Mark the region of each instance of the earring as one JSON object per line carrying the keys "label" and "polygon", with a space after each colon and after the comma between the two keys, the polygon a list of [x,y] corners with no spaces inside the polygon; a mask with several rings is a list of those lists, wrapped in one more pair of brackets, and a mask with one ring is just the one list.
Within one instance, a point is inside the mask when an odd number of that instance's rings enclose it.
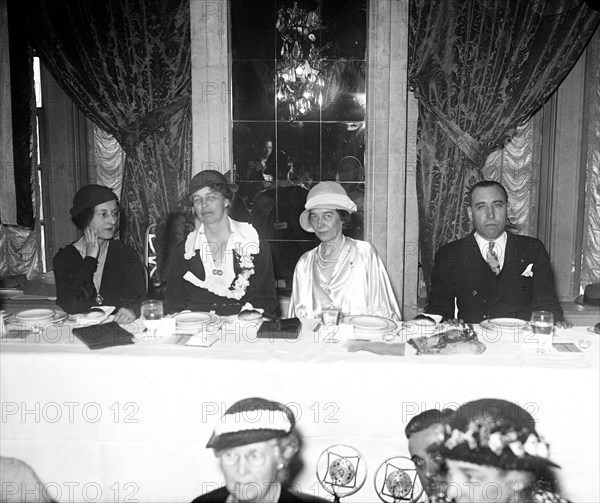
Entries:
{"label": "earring", "polygon": [[279,463],[277,467],[278,472],[279,471],[281,470],[285,467],[284,463]]}

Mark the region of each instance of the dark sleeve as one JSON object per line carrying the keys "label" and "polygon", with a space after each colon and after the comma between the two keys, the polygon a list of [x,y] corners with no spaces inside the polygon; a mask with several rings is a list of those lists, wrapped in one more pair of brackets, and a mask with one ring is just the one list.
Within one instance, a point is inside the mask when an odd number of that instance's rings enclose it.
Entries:
{"label": "dark sleeve", "polygon": [[127,286],[128,296],[122,300],[122,306],[132,310],[139,317],[141,302],[146,298],[147,288],[147,274],[146,269],[137,252],[130,247],[125,245],[121,248],[124,250],[122,267],[123,273],[123,284]]}
{"label": "dark sleeve", "polygon": [[533,267],[533,294],[531,307],[532,311],[539,310],[551,311],[553,313],[555,322],[559,322],[564,320],[563,310],[555,295],[555,288],[553,274],[549,256],[543,244],[538,240],[538,247],[536,255],[536,261]]}
{"label": "dark sleeve", "polygon": [[275,315],[278,304],[278,301],[275,287],[275,283],[272,260],[269,245],[267,241],[261,237],[260,240],[260,251],[254,260],[255,269],[253,274],[250,278],[250,288],[243,300],[251,303],[255,307],[262,308],[266,314]]}
{"label": "dark sleeve", "polygon": [[93,276],[98,264],[97,259],[90,257],[82,258],[76,248],[71,245],[60,250],[53,259],[53,266],[56,285],[57,299],[56,304],[70,314],[77,313],[87,310],[91,306],[96,295],[96,290],[93,281]]}
{"label": "dark sleeve", "polygon": [[450,319],[454,318],[455,306],[455,298],[456,294],[454,282],[453,265],[448,259],[450,255],[447,247],[443,247],[437,252],[431,276],[431,286],[427,304],[423,313],[440,315],[445,319]]}
{"label": "dark sleeve", "polygon": [[191,503],[224,503],[227,499],[229,495],[228,490],[224,487],[219,488],[208,493],[202,495],[194,499]]}
{"label": "dark sleeve", "polygon": [[185,281],[182,276],[185,274],[184,253],[184,249],[185,241],[176,246],[171,256],[169,263],[169,267],[164,300],[164,307],[165,313],[172,313],[180,311],[187,308],[185,293]]}

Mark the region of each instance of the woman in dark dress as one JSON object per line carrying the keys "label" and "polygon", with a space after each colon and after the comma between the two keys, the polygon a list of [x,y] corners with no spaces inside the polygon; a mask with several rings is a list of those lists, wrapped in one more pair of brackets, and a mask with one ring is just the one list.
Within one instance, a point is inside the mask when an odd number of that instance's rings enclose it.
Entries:
{"label": "woman in dark dress", "polygon": [[238,314],[248,302],[255,308],[263,309],[266,314],[274,314],[278,304],[272,262],[268,244],[257,232],[251,224],[234,220],[228,216],[237,186],[229,183],[220,171],[206,170],[194,176],[190,184],[189,197],[197,219],[197,228],[188,235],[186,241],[177,245],[171,257],[165,295],[165,310],[171,313],[187,309],[206,312],[213,311],[220,315]]}
{"label": "woman in dark dress", "polygon": [[79,313],[87,311],[93,306],[104,305],[115,307],[115,322],[120,323],[128,323],[134,321],[139,313],[140,304],[146,293],[146,273],[145,268],[138,255],[131,247],[113,238],[119,219],[119,207],[117,197],[110,188],[94,184],[83,186],[75,195],[70,212],[74,223],[84,234],[81,238],[61,249],[55,256],[53,262],[57,295],[57,304],[68,313]]}
{"label": "woman in dark dress", "polygon": [[213,448],[225,478],[225,486],[196,498],[192,503],[241,503],[245,502],[260,503],[326,503],[322,499],[290,491],[286,487],[289,471],[287,469],[299,450],[299,440],[294,430],[295,424],[295,417],[292,411],[283,404],[256,397],[239,400],[227,410],[216,427],[206,447]]}

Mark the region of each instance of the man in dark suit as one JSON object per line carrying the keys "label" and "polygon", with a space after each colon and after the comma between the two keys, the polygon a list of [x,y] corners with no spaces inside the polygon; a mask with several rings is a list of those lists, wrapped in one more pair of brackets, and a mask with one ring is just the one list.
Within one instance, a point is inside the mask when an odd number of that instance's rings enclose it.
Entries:
{"label": "man in dark suit", "polygon": [[552,270],[548,254],[542,242],[532,237],[516,235],[506,231],[508,197],[503,185],[493,181],[483,181],[474,185],[469,192],[470,203],[468,214],[476,230],[466,237],[450,243],[440,249],[437,253],[431,279],[431,290],[425,310],[425,315],[441,315],[443,319],[455,318],[455,299],[458,309],[458,317],[468,323],[478,323],[483,320],[501,317],[508,317],[529,320],[532,311],[541,310],[552,311],[556,325],[569,326],[564,320],[562,309],[555,296]]}

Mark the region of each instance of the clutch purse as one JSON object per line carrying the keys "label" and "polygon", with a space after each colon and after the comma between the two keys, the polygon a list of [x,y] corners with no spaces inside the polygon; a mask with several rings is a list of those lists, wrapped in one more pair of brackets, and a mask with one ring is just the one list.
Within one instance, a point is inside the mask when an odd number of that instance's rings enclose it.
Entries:
{"label": "clutch purse", "polygon": [[134,343],[132,334],[123,328],[117,323],[113,321],[108,323],[94,325],[75,328],[73,330],[74,335],[84,343],[88,348],[93,350],[116,346],[126,345]]}
{"label": "clutch purse", "polygon": [[274,339],[297,339],[300,334],[301,328],[301,321],[295,317],[294,318],[280,319],[269,321],[264,321],[261,325],[257,333],[257,338]]}

